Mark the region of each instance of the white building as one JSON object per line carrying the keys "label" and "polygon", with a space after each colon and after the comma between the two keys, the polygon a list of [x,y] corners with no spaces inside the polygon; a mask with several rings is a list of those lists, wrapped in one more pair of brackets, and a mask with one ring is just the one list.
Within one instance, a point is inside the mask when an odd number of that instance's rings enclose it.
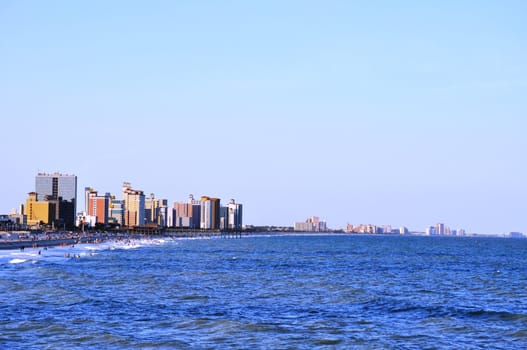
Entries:
{"label": "white building", "polygon": [[436,227],[430,226],[426,228],[425,233],[428,236],[435,235],[436,233],[436,229],[434,228]]}
{"label": "white building", "polygon": [[243,212],[243,208],[242,204],[237,203],[236,204],[234,199],[231,199],[227,206],[227,227],[231,230],[241,230],[243,225],[242,220]]}
{"label": "white building", "polygon": [[76,226],[82,229],[87,228],[92,228],[96,226],[97,222],[97,218],[96,216],[92,216],[86,215],[86,212],[81,212],[77,214],[76,219],[76,223],[75,221]]}
{"label": "white building", "polygon": [[294,231],[301,232],[312,232],[314,231],[314,227],[313,223],[309,222],[295,222],[294,225]]}

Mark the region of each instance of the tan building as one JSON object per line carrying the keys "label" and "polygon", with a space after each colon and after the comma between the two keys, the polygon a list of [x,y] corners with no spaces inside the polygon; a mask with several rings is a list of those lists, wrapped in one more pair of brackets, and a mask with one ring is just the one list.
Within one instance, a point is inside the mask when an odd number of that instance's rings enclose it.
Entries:
{"label": "tan building", "polygon": [[124,206],[123,221],[124,221],[123,225],[129,227],[140,226],[144,226],[145,210],[145,197],[143,191],[139,190],[134,190],[129,182],[123,182],[123,196]]}

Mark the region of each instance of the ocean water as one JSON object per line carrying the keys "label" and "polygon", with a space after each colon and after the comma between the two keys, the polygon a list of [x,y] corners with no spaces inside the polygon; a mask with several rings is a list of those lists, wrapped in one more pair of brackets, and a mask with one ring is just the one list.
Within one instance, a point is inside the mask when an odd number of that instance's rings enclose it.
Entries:
{"label": "ocean water", "polygon": [[322,348],[365,349],[527,349],[527,239],[382,236],[260,236],[237,239],[157,240],[137,242],[133,245],[114,243],[51,248],[46,250],[0,251],[0,349],[206,349],[215,348],[254,349],[311,349]]}

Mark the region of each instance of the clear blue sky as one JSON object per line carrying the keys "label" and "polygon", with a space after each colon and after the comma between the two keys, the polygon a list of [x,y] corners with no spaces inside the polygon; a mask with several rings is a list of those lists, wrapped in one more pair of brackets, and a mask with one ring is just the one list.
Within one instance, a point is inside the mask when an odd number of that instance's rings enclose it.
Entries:
{"label": "clear blue sky", "polygon": [[173,1],[13,1],[0,1],[0,109],[2,164],[0,213],[6,213],[24,201],[28,192],[34,189],[34,175],[39,171],[78,174],[80,203],[84,186],[118,194],[123,181],[168,201],[186,200],[188,194],[217,196],[226,201],[231,197],[244,204],[244,223],[288,225],[316,214],[335,227],[363,223],[405,225],[416,231],[438,222],[477,233],[527,232],[527,1],[521,1]]}

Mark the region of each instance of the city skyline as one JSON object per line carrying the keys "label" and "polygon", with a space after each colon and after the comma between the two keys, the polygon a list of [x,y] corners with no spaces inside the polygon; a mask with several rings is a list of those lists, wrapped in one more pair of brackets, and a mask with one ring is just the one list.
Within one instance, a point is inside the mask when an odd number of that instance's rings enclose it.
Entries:
{"label": "city skyline", "polygon": [[205,196],[195,200],[191,193],[186,203],[173,201],[169,204],[169,200],[165,198],[156,198],[154,192],[146,197],[144,191],[133,187],[130,182],[122,182],[121,198],[109,192],[103,193],[92,187],[84,187],[84,210],[76,211],[78,201],[77,184],[77,176],[73,174],[51,173],[38,172],[35,176],[35,187],[27,195],[25,202],[20,203],[8,213],[0,214],[4,227],[10,226],[14,230],[42,229],[58,231],[70,231],[78,229],[128,229],[142,228],[147,229],[177,229],[227,231],[241,231],[243,227],[243,205],[232,198],[223,206],[220,198]]}
{"label": "city skyline", "polygon": [[348,223],[374,223],[423,230],[439,221],[480,234],[527,232],[527,166],[525,162],[527,119],[527,50],[524,44],[527,34],[527,3],[520,1],[489,2],[449,0],[434,4],[405,0],[396,2],[384,1],[277,2],[253,3],[237,2],[207,4],[159,2],[141,3],[95,1],[87,3],[57,1],[52,5],[35,1],[3,3],[0,8],[2,78],[0,82],[2,126],[0,145],[5,154],[4,171],[0,173],[0,213],[7,213],[27,196],[35,173],[46,170],[76,173],[81,189],[92,185],[117,194],[123,179],[166,198],[186,198],[189,193],[212,194],[220,198],[235,198],[251,207],[244,214],[245,224],[290,226],[293,222],[316,214],[333,227],[345,228]]}
{"label": "city skyline", "polygon": [[[118,227],[136,227],[154,224],[163,228],[181,228],[211,230],[238,230],[247,227],[259,227],[250,223],[242,225],[242,205],[231,198],[226,206],[220,206],[221,199],[202,195],[198,201],[191,193],[187,202],[172,201],[162,198],[156,198],[154,192],[146,197],[143,190],[134,189],[130,182],[124,181],[121,188],[122,199],[118,199],[115,194],[108,192],[101,194],[92,187],[84,187],[84,210],[65,215],[73,221],[73,217],[77,218],[74,226],[65,219],[64,209],[68,212],[77,204],[77,176],[73,174],[51,173],[38,172],[35,177],[35,191],[29,192],[25,204],[11,210],[9,216],[19,224],[23,221],[29,226],[37,225],[39,220],[44,219],[41,223],[60,226],[66,221],[68,229],[79,228],[100,226],[101,228]],[[348,233],[373,234],[414,234],[430,236],[462,236],[478,234],[461,228],[453,229],[443,223],[428,226],[423,230],[402,225],[394,229],[391,224],[382,224],[374,223],[354,225],[348,222],[345,228],[328,226],[327,222],[317,216],[312,216],[304,221],[294,221],[292,225],[278,226],[271,223],[259,226],[293,230],[303,232],[319,232],[340,231]],[[35,220],[30,213],[35,205],[41,205],[38,216],[44,216]],[[517,231],[491,234],[522,237],[524,233]],[[28,215],[26,219],[22,220],[22,215]],[[62,223],[57,225],[58,218]],[[42,217],[50,216],[47,220]],[[7,214],[0,214],[5,218]],[[65,205],[59,203],[65,201]],[[46,208],[41,206],[47,204]]]}

